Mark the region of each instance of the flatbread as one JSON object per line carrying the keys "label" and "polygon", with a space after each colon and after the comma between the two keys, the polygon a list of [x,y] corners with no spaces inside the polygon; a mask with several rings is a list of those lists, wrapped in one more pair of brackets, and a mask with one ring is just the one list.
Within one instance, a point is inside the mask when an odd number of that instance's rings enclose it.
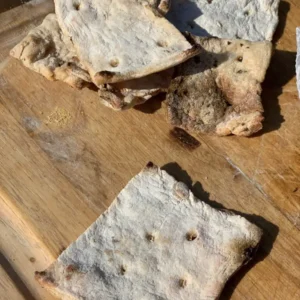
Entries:
{"label": "flatbread", "polygon": [[297,85],[299,93],[299,99],[300,97],[300,27],[296,29],[297,41],[297,52],[296,65],[297,81]]}
{"label": "flatbread", "polygon": [[75,88],[81,88],[91,81],[91,78],[78,59],[77,55],[69,38],[63,35],[57,21],[56,14],[48,14],[41,25],[31,30],[25,38],[11,50],[10,55],[22,61],[25,66],[34,71],[41,74],[50,80],[59,80],[65,82]]}
{"label": "flatbread", "polygon": [[227,280],[242,266],[254,256],[263,231],[242,217],[225,211],[219,211],[195,198],[184,183],[178,182],[164,171],[150,163],[145,169],[132,179],[117,197],[107,211],[101,215],[91,227],[66,249],[50,267],[43,272],[36,272],[36,279],[46,288],[65,299],[105,300],[110,299],[138,300],[143,299],[153,300],[160,299],[166,300],[217,299]]}
{"label": "flatbread", "polygon": [[175,66],[200,52],[197,46],[192,46],[176,28],[171,24],[154,8],[147,1],[137,0],[87,0],[83,2],[76,0],[55,0],[55,5],[58,21],[65,34],[71,38],[79,58],[89,72],[94,83],[99,86],[105,83],[113,83],[142,77]]}
{"label": "flatbread", "polygon": [[102,85],[99,90],[99,94],[101,102],[105,105],[115,110],[124,110],[143,103],[162,92],[166,92],[169,88],[174,70],[174,67],[163,71],[140,78],[122,82]]}
{"label": "flatbread", "polygon": [[215,133],[222,136],[230,134],[248,136],[262,129],[263,109],[260,96],[261,92],[261,83],[264,79],[271,58],[272,46],[270,42],[250,42],[243,40],[230,40],[214,38],[190,37],[203,48],[200,55],[196,56],[183,64],[176,67],[176,75],[173,80],[167,95],[168,115],[171,124],[189,131],[204,133]]}
{"label": "flatbread", "polygon": [[202,36],[211,36],[230,39],[243,39],[253,41],[260,41],[267,40],[271,41],[278,23],[278,9],[280,0],[192,0],[173,0],[170,12],[167,17],[180,31],[187,31],[195,35]]}

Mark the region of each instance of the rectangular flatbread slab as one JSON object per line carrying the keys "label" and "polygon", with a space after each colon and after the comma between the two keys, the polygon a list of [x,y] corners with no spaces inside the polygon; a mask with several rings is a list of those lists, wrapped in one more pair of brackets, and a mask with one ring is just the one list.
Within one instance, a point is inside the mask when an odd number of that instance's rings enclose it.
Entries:
{"label": "rectangular flatbread slab", "polygon": [[216,210],[195,197],[183,182],[178,182],[164,171],[149,163],[146,168],[133,178],[121,192],[107,210],[73,243],[67,248],[49,268],[42,272],[36,272],[36,278],[43,286],[64,299],[106,300],[111,299],[136,300],[167,300],[218,299],[226,282],[241,266],[249,261],[255,253],[262,235],[262,231],[242,217],[225,211]]}
{"label": "rectangular flatbread slab", "polygon": [[189,36],[202,47],[201,54],[176,67],[175,73],[177,76],[173,79],[167,95],[168,116],[171,124],[191,132],[200,133],[215,133],[221,136],[233,134],[243,136],[249,136],[262,129],[263,113],[263,108],[260,95],[262,90],[261,86],[270,62],[272,51],[272,45],[269,41],[257,42],[251,42],[243,40],[229,40],[225,39],[196,37]]}
{"label": "rectangular flatbread slab", "polygon": [[55,0],[55,8],[59,23],[65,35],[71,38],[79,58],[89,72],[94,83],[98,86],[102,84],[118,82],[143,77],[150,74],[158,72],[176,65],[199,53],[197,46],[192,46],[176,28],[170,23],[147,1],[135,0],[87,0],[83,1],[75,0]]}
{"label": "rectangular flatbread slab", "polygon": [[31,30],[25,38],[11,50],[10,55],[20,60],[28,68],[44,76],[50,80],[59,80],[65,82],[75,88],[81,88],[91,81],[91,78],[80,62],[69,37],[63,35],[61,30],[58,24],[57,19],[55,14],[48,14],[41,25]]}
{"label": "rectangular flatbread slab", "polygon": [[300,97],[300,27],[296,29],[297,45],[297,51],[296,66],[297,80],[297,84],[299,95],[299,99]]}
{"label": "rectangular flatbread slab", "polygon": [[186,31],[199,36],[211,36],[230,39],[243,39],[253,41],[273,40],[272,39],[278,23],[278,9],[280,0],[188,0],[173,0],[170,12],[167,17],[179,30]]}

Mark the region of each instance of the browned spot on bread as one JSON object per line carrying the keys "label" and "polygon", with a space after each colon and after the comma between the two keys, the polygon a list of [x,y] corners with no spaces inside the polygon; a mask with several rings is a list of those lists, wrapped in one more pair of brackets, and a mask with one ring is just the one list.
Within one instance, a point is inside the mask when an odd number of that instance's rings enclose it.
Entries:
{"label": "browned spot on bread", "polygon": [[189,241],[194,241],[198,236],[198,234],[196,230],[193,230],[189,231],[186,235],[186,239]]}
{"label": "browned spot on bread", "polygon": [[71,273],[76,271],[79,269],[74,265],[68,265],[66,268],[66,272]]}
{"label": "browned spot on bread", "polygon": [[30,257],[29,261],[33,263],[37,260],[33,257]]}
{"label": "browned spot on bread", "polygon": [[179,281],[179,285],[181,288],[185,288],[187,285],[187,280],[183,278],[182,277]]}

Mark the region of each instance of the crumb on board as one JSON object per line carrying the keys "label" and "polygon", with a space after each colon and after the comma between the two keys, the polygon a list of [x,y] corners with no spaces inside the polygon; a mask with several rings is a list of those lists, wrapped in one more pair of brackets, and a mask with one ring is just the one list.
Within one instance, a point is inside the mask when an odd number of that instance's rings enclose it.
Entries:
{"label": "crumb on board", "polygon": [[54,110],[47,118],[46,124],[48,125],[49,124],[55,125],[58,127],[64,127],[68,125],[72,119],[70,112],[63,108],[58,108],[57,106]]}
{"label": "crumb on board", "polygon": [[184,147],[190,150],[193,150],[199,147],[200,146],[200,142],[184,130],[180,128],[176,127],[175,127],[170,131],[170,135],[174,138],[173,139],[177,141]]}

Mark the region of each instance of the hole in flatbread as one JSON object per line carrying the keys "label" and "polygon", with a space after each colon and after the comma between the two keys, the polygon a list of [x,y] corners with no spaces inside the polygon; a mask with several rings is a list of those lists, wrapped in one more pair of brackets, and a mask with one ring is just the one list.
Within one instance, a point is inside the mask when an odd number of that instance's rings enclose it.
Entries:
{"label": "hole in flatbread", "polygon": [[74,3],[74,6],[75,10],[79,11],[80,7],[80,3]]}
{"label": "hole in flatbread", "polygon": [[229,45],[231,45],[231,42],[229,41],[226,43]]}
{"label": "hole in flatbread", "polygon": [[241,43],[240,46],[243,47],[245,45]]}
{"label": "hole in flatbread", "polygon": [[158,41],[157,44],[159,47],[163,47],[164,48],[168,46],[168,43],[165,41]]}
{"label": "hole in flatbread", "polygon": [[243,57],[241,56],[240,55],[237,59],[237,61],[242,62],[243,61]]}
{"label": "hole in flatbread", "polygon": [[179,280],[179,285],[181,288],[185,288],[187,285],[187,280],[182,278]]}
{"label": "hole in flatbread", "polygon": [[194,241],[198,236],[198,235],[197,231],[193,230],[194,231],[191,231],[186,234],[186,239],[189,241]]}
{"label": "hole in flatbread", "polygon": [[247,11],[245,11],[244,14],[244,16],[249,16],[249,12]]}
{"label": "hole in flatbread", "polygon": [[154,242],[155,238],[156,237],[152,234],[148,233],[146,236],[146,239],[150,242]]}
{"label": "hole in flatbread", "polygon": [[242,126],[245,126],[245,123],[241,123]]}
{"label": "hole in flatbread", "polygon": [[121,275],[125,275],[126,271],[127,271],[126,266],[122,265],[120,268],[120,271]]}
{"label": "hole in flatbread", "polygon": [[119,60],[116,58],[110,60],[110,65],[113,67],[117,67],[119,64]]}

